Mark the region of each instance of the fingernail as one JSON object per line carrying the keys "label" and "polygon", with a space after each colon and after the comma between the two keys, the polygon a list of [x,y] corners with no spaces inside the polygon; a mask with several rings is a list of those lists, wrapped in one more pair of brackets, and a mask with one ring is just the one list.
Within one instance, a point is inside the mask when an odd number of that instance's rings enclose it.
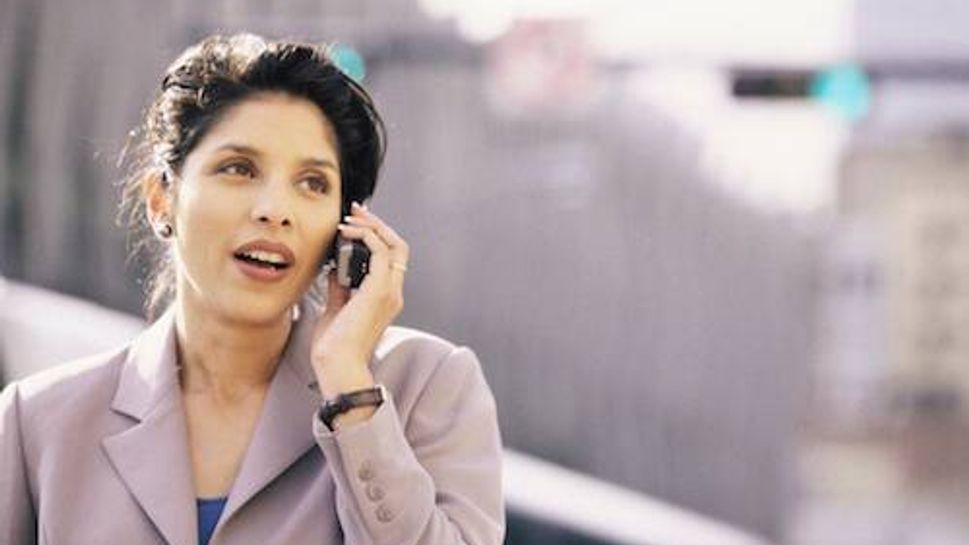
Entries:
{"label": "fingernail", "polygon": [[351,206],[351,207],[355,209],[359,209],[362,208],[362,205],[356,201],[352,201]]}
{"label": "fingernail", "polygon": [[344,221],[349,222],[353,220],[354,219],[353,216],[349,215],[347,215],[343,217]]}

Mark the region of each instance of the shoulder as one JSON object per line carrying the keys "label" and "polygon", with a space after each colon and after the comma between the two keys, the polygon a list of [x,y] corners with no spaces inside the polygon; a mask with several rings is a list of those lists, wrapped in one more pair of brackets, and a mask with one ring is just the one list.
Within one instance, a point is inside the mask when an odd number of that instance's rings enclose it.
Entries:
{"label": "shoulder", "polygon": [[416,329],[399,326],[389,326],[383,335],[375,351],[376,360],[381,363],[388,359],[397,359],[402,358],[426,360],[437,360],[445,357],[456,348],[455,344],[438,336]]}
{"label": "shoulder", "polygon": [[409,374],[435,373],[446,367],[450,369],[480,366],[475,353],[468,347],[459,345],[433,334],[407,327],[391,326],[385,332],[374,353],[375,370],[382,372],[405,372]]}
{"label": "shoulder", "polygon": [[4,389],[3,409],[15,399],[23,419],[41,419],[46,422],[62,413],[82,414],[92,406],[108,408],[114,393],[120,368],[129,348],[125,346],[63,363],[13,382]]}
{"label": "shoulder", "polygon": [[115,379],[129,348],[125,346],[65,362],[19,380],[19,389],[24,399],[41,398],[52,395],[62,395],[67,394],[80,388],[85,389],[110,382]]}
{"label": "shoulder", "polygon": [[478,358],[470,348],[456,344],[430,333],[406,327],[392,326],[385,333],[375,351],[374,371],[376,379],[385,384],[405,407],[419,399],[449,397],[454,393],[469,390],[479,390],[490,396],[490,391],[484,379]]}

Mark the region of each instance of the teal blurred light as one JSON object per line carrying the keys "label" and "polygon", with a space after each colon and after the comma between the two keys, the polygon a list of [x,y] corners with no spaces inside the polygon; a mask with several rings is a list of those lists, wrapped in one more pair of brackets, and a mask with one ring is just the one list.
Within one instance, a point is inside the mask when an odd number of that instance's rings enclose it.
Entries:
{"label": "teal blurred light", "polygon": [[346,44],[338,43],[333,45],[330,51],[331,57],[335,64],[347,75],[359,83],[362,82],[366,74],[366,69],[363,57],[351,46]]}
{"label": "teal blurred light", "polygon": [[811,98],[852,121],[856,121],[864,117],[869,111],[871,103],[871,87],[869,77],[859,66],[852,64],[845,64],[835,66],[816,72],[811,80],[809,92]]}

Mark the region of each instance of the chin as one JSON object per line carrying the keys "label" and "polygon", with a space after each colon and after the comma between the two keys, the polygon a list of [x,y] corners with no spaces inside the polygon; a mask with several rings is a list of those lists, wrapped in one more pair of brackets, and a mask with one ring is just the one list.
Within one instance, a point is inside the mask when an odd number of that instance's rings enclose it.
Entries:
{"label": "chin", "polygon": [[298,278],[291,278],[286,282],[261,286],[253,285],[249,282],[240,283],[231,275],[207,279],[203,282],[194,282],[186,276],[180,279],[178,287],[188,296],[185,302],[189,306],[186,310],[199,312],[212,318],[241,325],[255,326],[276,324],[281,320],[290,318],[293,305],[297,303],[305,289],[299,289],[303,282],[292,282]]}
{"label": "chin", "polygon": [[219,312],[226,320],[253,325],[270,325],[290,316],[293,303],[289,298],[269,293],[257,295],[249,294],[232,294],[225,298],[217,304]]}

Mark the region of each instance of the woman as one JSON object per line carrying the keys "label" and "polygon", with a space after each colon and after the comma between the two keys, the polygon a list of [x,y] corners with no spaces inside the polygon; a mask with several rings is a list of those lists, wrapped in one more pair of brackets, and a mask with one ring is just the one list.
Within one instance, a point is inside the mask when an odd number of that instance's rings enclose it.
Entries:
{"label": "woman", "polygon": [[[124,188],[134,219],[148,224],[162,250],[153,277],[148,316],[167,304],[161,316],[128,346],[47,371],[8,386],[0,399],[0,543],[253,544],[353,543],[422,544],[495,544],[503,541],[504,519],[500,482],[501,450],[494,401],[473,353],[430,335],[389,325],[402,308],[402,289],[409,256],[407,242],[362,203],[372,194],[383,153],[383,125],[366,92],[343,74],[318,47],[241,35],[209,38],[190,48],[170,67],[142,128],[142,159]],[[325,287],[313,287],[337,236],[363,242],[371,253],[368,273],[356,291],[344,288],[324,266]],[[314,293],[326,302],[321,311]]]}

